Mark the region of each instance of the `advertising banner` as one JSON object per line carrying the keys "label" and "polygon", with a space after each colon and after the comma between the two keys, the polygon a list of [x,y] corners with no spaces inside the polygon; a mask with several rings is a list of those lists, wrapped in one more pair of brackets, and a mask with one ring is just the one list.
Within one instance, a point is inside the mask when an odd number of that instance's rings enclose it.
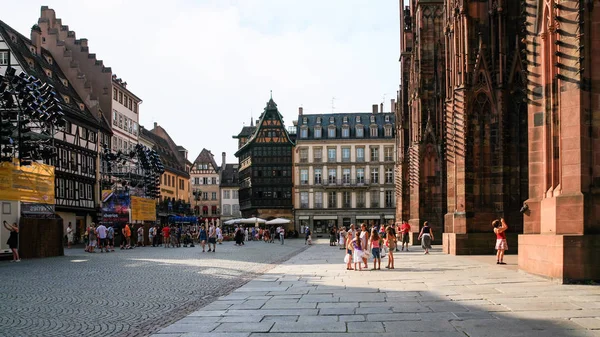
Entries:
{"label": "advertising banner", "polygon": [[145,221],[156,221],[156,204],[154,199],[143,198],[141,197],[131,196],[131,200],[132,220]]}
{"label": "advertising banner", "polygon": [[0,165],[0,200],[10,200],[41,204],[55,204],[55,184],[54,167],[33,162],[31,166],[20,166],[16,164],[8,162],[2,162]]}
{"label": "advertising banner", "polygon": [[120,227],[129,222],[129,211],[131,207],[129,193],[124,191],[119,191],[115,192],[109,191],[103,191],[102,221],[103,221],[105,225],[111,225],[116,227]]}

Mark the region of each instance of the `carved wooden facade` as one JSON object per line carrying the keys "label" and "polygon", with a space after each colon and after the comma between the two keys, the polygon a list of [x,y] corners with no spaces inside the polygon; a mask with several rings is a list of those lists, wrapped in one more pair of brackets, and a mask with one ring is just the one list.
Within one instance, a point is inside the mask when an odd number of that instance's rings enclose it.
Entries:
{"label": "carved wooden facade", "polygon": [[235,155],[240,159],[239,178],[240,183],[239,196],[240,210],[244,217],[254,216],[271,217],[292,217],[292,190],[293,180],[292,153],[294,144],[285,128],[282,117],[274,101],[270,99],[256,126],[248,140],[238,151]]}

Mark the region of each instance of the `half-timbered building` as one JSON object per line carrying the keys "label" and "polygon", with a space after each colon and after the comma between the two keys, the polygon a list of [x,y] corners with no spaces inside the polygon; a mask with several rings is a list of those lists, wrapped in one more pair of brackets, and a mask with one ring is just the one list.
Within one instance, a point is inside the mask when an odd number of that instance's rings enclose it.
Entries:
{"label": "half-timbered building", "polygon": [[195,214],[213,221],[220,217],[220,173],[219,175],[220,168],[217,164],[211,151],[204,148],[195,160],[190,172],[192,191],[192,204],[195,210]]}
{"label": "half-timbered building", "polygon": [[[99,143],[108,143],[110,136],[110,129],[105,120],[100,116],[92,113],[77,93],[49,51],[43,48],[38,38],[40,31],[35,25],[32,29],[32,39],[28,39],[4,23],[0,21],[0,54],[9,55],[6,63],[53,86],[65,116],[66,126],[55,129],[54,144],[56,148],[56,156],[45,163],[55,166],[55,193],[56,201],[55,210],[57,214],[63,218],[65,227],[70,223],[76,227],[76,232],[83,233],[86,225],[96,218],[99,195],[97,186],[98,156]],[[4,72],[4,68],[0,68],[0,72]]]}
{"label": "half-timbered building", "polygon": [[292,218],[292,208],[293,170],[292,153],[294,145],[284,125],[283,118],[279,112],[276,104],[271,97],[260,117],[255,129],[247,140],[235,154],[239,161],[239,177],[240,185],[239,196],[240,210],[243,217],[258,216],[263,218],[278,217]]}

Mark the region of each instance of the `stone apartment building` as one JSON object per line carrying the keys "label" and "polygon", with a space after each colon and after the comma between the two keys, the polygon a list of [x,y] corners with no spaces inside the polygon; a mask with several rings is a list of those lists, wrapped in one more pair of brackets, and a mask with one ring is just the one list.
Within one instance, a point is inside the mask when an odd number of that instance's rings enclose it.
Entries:
{"label": "stone apartment building", "polygon": [[393,113],[380,113],[378,105],[374,105],[372,113],[303,114],[303,108],[299,108],[296,145],[294,153],[294,179],[295,221],[298,231],[308,226],[318,236],[326,234],[331,227],[351,226],[350,224],[366,223],[370,225],[393,223],[395,219],[395,192],[394,175],[395,153],[395,117]]}

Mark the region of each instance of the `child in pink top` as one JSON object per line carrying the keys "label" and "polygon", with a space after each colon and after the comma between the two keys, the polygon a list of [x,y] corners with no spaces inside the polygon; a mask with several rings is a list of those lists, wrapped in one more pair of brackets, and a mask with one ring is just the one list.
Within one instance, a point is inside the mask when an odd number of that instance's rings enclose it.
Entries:
{"label": "child in pink top", "polygon": [[374,264],[372,270],[380,270],[381,262],[380,236],[379,235],[376,229],[373,229],[371,233],[370,240],[370,244],[372,255],[374,260],[373,262]]}

